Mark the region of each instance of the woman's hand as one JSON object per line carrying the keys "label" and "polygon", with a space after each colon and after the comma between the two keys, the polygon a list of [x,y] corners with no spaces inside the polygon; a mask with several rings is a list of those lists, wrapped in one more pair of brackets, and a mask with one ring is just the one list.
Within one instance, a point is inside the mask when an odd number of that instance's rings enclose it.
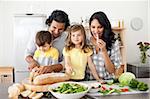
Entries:
{"label": "woman's hand", "polygon": [[106,51],[106,43],[101,39],[97,39],[97,44],[96,45],[102,52]]}

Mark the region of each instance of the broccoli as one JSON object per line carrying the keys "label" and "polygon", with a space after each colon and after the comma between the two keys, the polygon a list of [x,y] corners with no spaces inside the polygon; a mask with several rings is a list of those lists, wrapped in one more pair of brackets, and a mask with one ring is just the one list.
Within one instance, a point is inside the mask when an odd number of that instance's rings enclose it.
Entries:
{"label": "broccoli", "polygon": [[132,79],[129,84],[129,87],[133,88],[137,88],[138,83],[139,84],[138,80],[134,79]]}
{"label": "broccoli", "polygon": [[139,82],[139,84],[137,86],[138,90],[143,91],[147,91],[149,89],[148,84],[142,83],[144,82]]}

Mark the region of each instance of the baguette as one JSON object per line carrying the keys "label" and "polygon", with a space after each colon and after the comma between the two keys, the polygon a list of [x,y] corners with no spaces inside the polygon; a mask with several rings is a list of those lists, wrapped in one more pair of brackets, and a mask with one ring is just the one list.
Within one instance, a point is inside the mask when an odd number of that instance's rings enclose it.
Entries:
{"label": "baguette", "polygon": [[17,98],[23,90],[25,90],[24,86],[22,84],[18,83],[14,83],[13,85],[9,86],[8,90],[9,96],[9,98],[16,99],[17,99]]}
{"label": "baguette", "polygon": [[22,92],[21,91],[21,95],[24,97],[28,97],[32,92],[31,90],[27,90]]}
{"label": "baguette", "polygon": [[24,85],[23,85],[19,83],[14,83],[12,86],[18,87],[20,91],[21,92],[25,90],[25,89]]}
{"label": "baguette", "polygon": [[31,98],[33,99],[39,99],[45,94],[41,93],[37,93],[34,97]]}
{"label": "baguette", "polygon": [[65,81],[70,79],[70,76],[66,75],[68,74],[62,73],[49,73],[45,74],[42,74],[35,77],[33,81],[33,84],[38,85],[51,84],[53,83]]}
{"label": "baguette", "polygon": [[36,94],[35,90],[34,92],[33,92],[29,95],[27,96],[30,98],[34,97]]}
{"label": "baguette", "polygon": [[8,88],[9,98],[14,99],[15,99],[20,95],[20,91],[18,87],[12,86],[11,86]]}

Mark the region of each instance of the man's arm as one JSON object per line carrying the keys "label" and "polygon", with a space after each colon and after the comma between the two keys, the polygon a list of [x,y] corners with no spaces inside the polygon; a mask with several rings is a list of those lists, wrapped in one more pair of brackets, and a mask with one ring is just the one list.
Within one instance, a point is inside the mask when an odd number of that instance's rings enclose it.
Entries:
{"label": "man's arm", "polygon": [[28,43],[27,47],[25,51],[25,58],[26,62],[28,62],[29,63],[28,68],[30,71],[35,67],[40,65],[33,59],[33,56],[36,49],[36,45],[34,39],[35,35],[33,35],[30,39]]}
{"label": "man's arm", "polygon": [[35,61],[31,55],[29,55],[24,59],[29,63],[28,67],[29,71],[33,71],[31,70],[35,67],[39,67],[40,66],[36,60]]}

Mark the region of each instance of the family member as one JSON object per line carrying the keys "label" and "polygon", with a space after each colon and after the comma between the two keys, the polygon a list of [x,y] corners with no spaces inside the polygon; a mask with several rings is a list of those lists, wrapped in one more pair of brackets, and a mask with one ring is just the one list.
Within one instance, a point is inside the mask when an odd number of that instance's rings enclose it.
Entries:
{"label": "family member", "polygon": [[[94,48],[93,52],[92,59],[96,67],[96,69],[98,73],[100,78],[103,79],[110,79],[114,78],[114,76],[116,69],[120,67],[121,63],[121,57],[119,45],[118,39],[117,41],[114,36],[115,35],[112,30],[111,25],[109,20],[104,12],[98,11],[100,12],[96,12],[90,17],[89,22],[90,30],[91,34],[90,41]],[[90,72],[90,75],[89,79],[93,79],[93,78]]]}
{"label": "family member", "polygon": [[76,25],[78,24],[70,26],[69,31],[68,29],[68,33],[69,33],[66,41],[66,45],[64,49],[63,48],[63,53],[65,61],[65,65],[66,73],[69,73],[67,74],[71,75],[71,79],[74,80],[78,81],[79,80],[83,80],[85,76],[85,72],[87,64],[88,62],[88,65],[92,73],[96,80],[100,81],[100,80],[97,73],[94,65],[92,61],[91,56],[93,52],[92,53],[92,49],[88,44],[87,46],[86,40],[86,36],[84,28],[82,25]]}
{"label": "family member", "polygon": [[[60,10],[54,10],[46,21],[46,25],[50,26],[49,27],[48,30],[52,35],[53,37],[52,46],[58,49],[59,53],[59,62],[63,61],[62,60],[62,51],[64,47],[64,43],[67,36],[68,35],[64,32],[70,24],[68,16],[64,11]],[[25,59],[29,64],[28,68],[29,68],[30,72],[34,67],[39,66],[38,62],[35,60],[33,58],[34,53],[36,49],[36,44],[34,39],[30,39],[32,40],[30,41],[25,52]],[[38,72],[40,73],[38,74],[42,74],[54,71],[54,72],[58,72],[62,70],[63,68],[64,67],[60,64],[54,64],[56,65],[47,66],[43,66],[43,68],[41,68]]]}
{"label": "family member", "polygon": [[34,56],[33,56],[36,61],[37,61],[40,66],[46,66],[56,64],[58,64],[58,61],[59,53],[57,49],[51,46],[52,38],[52,36],[49,31],[39,31],[36,35],[36,39],[35,39],[37,47],[37,49],[34,54]]}

